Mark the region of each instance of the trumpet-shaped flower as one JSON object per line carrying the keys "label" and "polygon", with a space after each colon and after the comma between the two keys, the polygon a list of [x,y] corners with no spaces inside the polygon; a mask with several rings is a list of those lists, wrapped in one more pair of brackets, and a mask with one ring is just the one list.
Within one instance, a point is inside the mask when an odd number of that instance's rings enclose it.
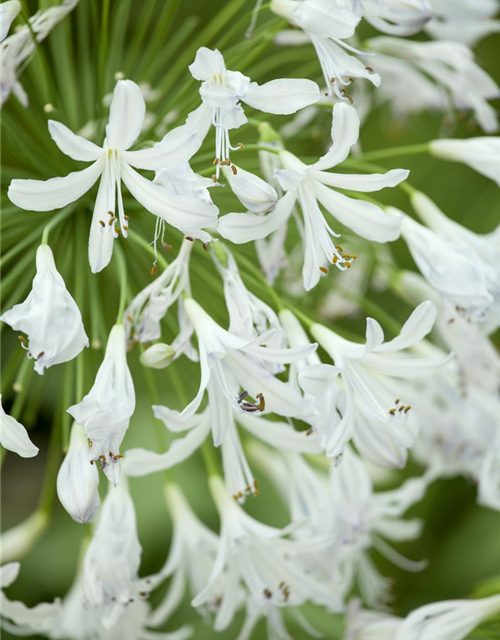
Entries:
{"label": "trumpet-shaped flower", "polygon": [[240,168],[236,168],[234,163],[230,169],[226,166],[223,167],[223,173],[227,180],[231,189],[241,203],[249,210],[255,213],[265,213],[272,210],[275,206],[278,200],[278,195],[275,189],[267,182],[258,176]]}
{"label": "trumpet-shaped flower", "polygon": [[487,137],[472,138],[463,140],[451,140],[443,139],[435,140],[430,143],[430,151],[436,157],[455,162],[459,162],[467,165],[479,173],[493,180],[500,188],[500,137],[487,136]]}
{"label": "trumpet-shaped flower", "polygon": [[[436,308],[431,302],[425,302],[418,306],[403,327],[399,335],[389,342],[384,342],[384,334],[380,324],[371,318],[367,318],[366,344],[362,345],[345,340],[326,327],[315,323],[311,328],[311,333],[334,361],[335,366],[320,364],[312,365],[299,371],[299,382],[306,392],[318,397],[328,392],[333,385],[340,385],[339,395],[342,401],[337,404],[338,417],[331,424],[327,452],[331,456],[338,456],[343,452],[345,444],[352,438],[360,452],[370,460],[381,466],[404,467],[407,449],[413,445],[417,430],[410,417],[411,401],[403,397],[395,381],[428,377],[440,369],[450,358],[411,355],[407,350],[419,344],[432,328],[436,317]],[[329,407],[324,407],[323,412],[329,411]]]}
{"label": "trumpet-shaped flower", "polygon": [[91,441],[88,460],[99,460],[108,479],[117,485],[120,474],[120,447],[135,408],[135,394],[133,382],[126,360],[126,344],[125,331],[123,325],[115,325],[110,333],[103,362],[98,371],[93,387],[81,402],[67,409],[74,420],[84,428],[85,434]]}
{"label": "trumpet-shaped flower", "polygon": [[89,446],[82,427],[75,422],[72,427],[68,452],[60,467],[57,478],[57,491],[59,499],[66,510],[76,522],[84,523],[91,522],[96,516],[100,507],[100,500],[98,490],[99,478],[96,465],[89,458]]}
{"label": "trumpet-shaped flower", "polygon": [[500,31],[500,21],[494,18],[498,15],[498,0],[428,0],[432,9],[432,19],[426,26],[426,32],[432,37],[438,40],[449,40],[461,42],[473,48],[478,41],[489,35]]}
{"label": "trumpet-shaped flower", "polygon": [[319,100],[319,89],[315,82],[305,79],[276,79],[260,85],[237,71],[227,70],[222,54],[217,50],[211,50],[202,46],[197,52],[194,62],[189,67],[192,77],[201,82],[200,93],[203,105],[189,115],[186,124],[188,129],[196,132],[203,142],[212,124],[216,129],[215,152],[215,176],[219,177],[221,165],[230,165],[230,151],[242,148],[241,144],[234,148],[230,142],[229,131],[238,128],[247,122],[241,102],[266,113],[284,115],[291,114]]}
{"label": "trumpet-shaped flower", "polygon": [[332,139],[333,143],[328,152],[314,164],[306,165],[288,151],[281,151],[280,158],[284,169],[276,172],[281,186],[286,193],[279,201],[273,211],[265,216],[246,214],[228,214],[219,220],[219,231],[222,236],[236,243],[243,243],[265,237],[285,224],[291,215],[296,203],[300,205],[304,220],[303,238],[304,246],[304,258],[303,277],[305,290],[310,290],[319,282],[321,273],[328,273],[327,265],[333,265],[342,270],[349,268],[355,256],[348,253],[339,245],[335,245],[331,239],[340,237],[329,226],[320,208],[319,203],[337,220],[361,237],[378,242],[394,241],[399,235],[402,218],[388,216],[375,204],[346,196],[335,189],[365,192],[377,191],[386,187],[393,187],[405,180],[409,172],[401,169],[392,170],[383,175],[379,174],[363,175],[332,173],[326,171],[344,161],[359,137],[359,117],[355,109],[343,103],[335,104],[333,112]]}
{"label": "trumpet-shaped flower", "polygon": [[110,107],[110,115],[103,147],[73,133],[62,123],[49,120],[49,131],[54,141],[61,151],[75,160],[93,163],[87,168],[62,178],[53,178],[46,181],[32,180],[12,180],[8,193],[11,202],[24,209],[39,211],[48,211],[60,208],[80,198],[101,178],[92,219],[89,244],[89,260],[93,273],[102,270],[111,260],[114,239],[118,237],[120,231],[125,238],[130,224],[124,208],[121,190],[121,181],[142,206],[174,227],[189,235],[195,234],[205,227],[214,227],[217,217],[217,210],[214,205],[194,197],[174,194],[141,176],[135,169],[158,170],[187,160],[197,148],[196,136],[189,131],[178,129],[167,134],[159,144],[150,148],[133,151],[129,150],[140,134],[145,115],[145,103],[140,88],[131,80],[120,80],[116,85]]}
{"label": "trumpet-shaped flower", "polygon": [[[352,100],[345,89],[357,78],[367,79],[377,87],[380,83],[380,77],[350,52],[362,57],[367,55],[343,41],[353,36],[361,18],[360,8],[345,2],[339,3],[328,0],[272,0],[271,9],[277,14],[283,17],[292,25],[302,29],[306,43],[309,39],[315,48],[324,76],[329,95],[335,93],[338,98]],[[291,32],[291,37],[281,34],[278,41],[284,44],[296,44],[296,32]],[[303,44],[302,39],[298,44]]]}
{"label": "trumpet-shaped flower", "polygon": [[360,1],[364,9],[364,18],[373,26],[380,31],[391,35],[402,36],[409,36],[418,32],[424,28],[432,17],[432,12],[428,0],[368,0],[368,2]]}
{"label": "trumpet-shaped flower", "polygon": [[24,426],[11,416],[8,415],[3,408],[1,401],[2,397],[0,393],[0,442],[1,446],[10,451],[12,451],[25,458],[36,456],[39,450],[31,441]]}
{"label": "trumpet-shaped flower", "polygon": [[31,292],[24,302],[16,305],[2,315],[0,319],[8,324],[14,329],[22,331],[28,335],[29,342],[27,347],[23,339],[22,343],[28,352],[28,356],[35,360],[34,369],[42,376],[45,368],[72,360],[90,343],[85,332],[80,311],[76,303],[67,290],[64,280],[56,268],[52,251],[48,245],[41,244],[36,253],[36,272]]}
{"label": "trumpet-shaped flower", "polygon": [[388,101],[392,108],[402,115],[428,108],[435,110],[449,111],[452,106],[460,110],[471,110],[477,122],[486,133],[496,132],[499,126],[495,109],[486,101],[500,97],[500,89],[491,77],[475,63],[473,54],[466,45],[453,42],[424,42],[412,41],[400,38],[380,37],[368,41],[369,48],[377,54],[377,68],[384,79],[376,98]]}

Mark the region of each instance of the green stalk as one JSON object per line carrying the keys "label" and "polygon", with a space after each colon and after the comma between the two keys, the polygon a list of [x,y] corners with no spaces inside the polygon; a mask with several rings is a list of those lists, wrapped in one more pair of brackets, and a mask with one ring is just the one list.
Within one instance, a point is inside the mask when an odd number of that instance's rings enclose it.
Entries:
{"label": "green stalk", "polygon": [[122,247],[116,242],[115,255],[115,264],[118,271],[118,278],[120,285],[120,296],[116,324],[123,324],[123,315],[125,310],[128,294],[127,267],[124,253]]}
{"label": "green stalk", "polygon": [[377,161],[378,160],[389,158],[404,156],[421,154],[430,152],[430,143],[422,143],[424,144],[411,145],[384,149],[363,153],[360,157],[361,160],[370,162],[373,160]]}

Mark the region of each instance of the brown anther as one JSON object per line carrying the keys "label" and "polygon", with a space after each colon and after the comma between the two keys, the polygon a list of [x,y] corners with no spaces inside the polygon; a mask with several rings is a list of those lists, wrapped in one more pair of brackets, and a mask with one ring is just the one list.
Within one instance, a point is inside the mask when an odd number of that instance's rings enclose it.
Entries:
{"label": "brown anther", "polygon": [[342,257],[344,260],[352,258],[351,257],[351,255],[346,253],[342,255]]}
{"label": "brown anther", "polygon": [[400,413],[404,410],[404,406],[400,406],[398,410]]}
{"label": "brown anther", "polygon": [[162,246],[162,248],[166,251],[170,251],[172,248],[172,246],[167,243],[163,243]]}
{"label": "brown anther", "polygon": [[24,336],[19,335],[18,338],[23,347],[26,347],[27,342]]}
{"label": "brown anther", "polygon": [[258,481],[255,479],[254,478],[253,485],[256,490],[258,487]]}
{"label": "brown anther", "polygon": [[341,253],[344,253],[344,250],[342,246],[338,245],[334,245],[335,249]]}
{"label": "brown anther", "polygon": [[215,158],[213,161],[213,166],[217,166],[219,164],[220,160],[219,158]]}
{"label": "brown anther", "polygon": [[347,269],[351,268],[351,263],[347,262],[344,263],[344,264]]}
{"label": "brown anther", "polygon": [[90,460],[90,464],[93,465],[94,465],[94,460]]}
{"label": "brown anther", "polygon": [[398,405],[400,401],[400,399],[398,398],[396,399],[395,400],[395,404]]}
{"label": "brown anther", "polygon": [[263,590],[264,597],[265,596],[267,599],[271,599],[272,597],[272,592],[268,589],[267,588]]}
{"label": "brown anther", "polygon": [[99,220],[100,225],[104,228],[106,226],[104,221],[103,220]]}
{"label": "brown anther", "polygon": [[112,216],[108,222],[108,225],[111,226],[112,226],[116,218],[113,215],[113,218]]}
{"label": "brown anther", "polygon": [[394,409],[389,410],[389,414],[393,416],[395,415],[396,411],[396,409],[392,408]]}
{"label": "brown anther", "polygon": [[306,432],[306,436],[308,436],[312,435],[313,431],[310,427]]}
{"label": "brown anther", "polygon": [[44,354],[46,352],[42,351],[38,354],[37,359],[41,358]]}
{"label": "brown anther", "polygon": [[320,266],[319,269],[322,273],[327,274],[328,274],[328,269],[322,266]]}
{"label": "brown anther", "polygon": [[234,175],[237,175],[238,172],[236,167],[233,165],[232,164],[231,168]]}
{"label": "brown anther", "polygon": [[133,323],[133,318],[129,315],[127,315],[126,318],[130,323]]}
{"label": "brown anther", "polygon": [[155,276],[157,272],[157,268],[156,265],[153,265],[151,271],[151,275],[154,276]]}
{"label": "brown anther", "polygon": [[191,242],[195,241],[194,240],[194,238],[190,236],[185,236],[185,239]]}
{"label": "brown anther", "polygon": [[338,261],[338,257],[335,255],[334,254],[332,261],[334,265],[337,264]]}
{"label": "brown anther", "polygon": [[265,399],[263,394],[262,393],[258,393],[255,398],[259,400],[259,409],[262,413],[265,409]]}
{"label": "brown anther", "polygon": [[346,93],[348,92],[344,92],[344,96],[348,99],[351,105],[354,104],[354,99],[348,94]]}
{"label": "brown anther", "polygon": [[147,593],[143,591],[138,593],[140,594],[139,595],[142,597],[146,597],[147,595]]}
{"label": "brown anther", "polygon": [[128,225],[123,225],[123,231],[128,231],[128,227],[129,229]]}
{"label": "brown anther", "polygon": [[355,260],[357,259],[357,255],[355,254],[351,254],[351,259]]}
{"label": "brown anther", "polygon": [[208,252],[208,245],[207,243],[203,243],[202,246],[203,251],[206,253]]}
{"label": "brown anther", "polygon": [[373,73],[374,71],[374,69],[370,66],[365,66],[365,69]]}
{"label": "brown anther", "polygon": [[125,215],[123,216],[125,220],[129,220],[129,216],[127,215]]}
{"label": "brown anther", "polygon": [[216,174],[212,174],[211,178],[212,178],[213,183],[217,183],[217,178]]}
{"label": "brown anther", "polygon": [[248,493],[252,492],[251,491],[251,487],[249,486],[248,486],[245,488],[245,492]]}
{"label": "brown anther", "polygon": [[334,83],[336,79],[334,78],[336,77],[330,77],[330,82],[333,83]]}
{"label": "brown anther", "polygon": [[114,212],[110,210],[108,211],[108,215],[113,216],[114,216]]}
{"label": "brown anther", "polygon": [[119,235],[120,231],[120,229],[117,225],[115,228],[115,233]]}
{"label": "brown anther", "polygon": [[231,165],[231,161],[228,159],[221,161],[220,164],[222,166],[229,166]]}
{"label": "brown anther", "polygon": [[257,497],[261,496],[260,495],[260,491],[259,490],[255,490],[254,492],[254,496]]}
{"label": "brown anther", "polygon": [[237,142],[237,146],[241,151],[245,150],[245,147],[243,143],[239,142],[238,144]]}
{"label": "brown anther", "polygon": [[405,407],[404,412],[405,414],[408,413],[408,412],[411,408],[411,406],[409,405]]}
{"label": "brown anther", "polygon": [[349,82],[353,83],[355,80],[354,78],[350,77],[349,80]]}

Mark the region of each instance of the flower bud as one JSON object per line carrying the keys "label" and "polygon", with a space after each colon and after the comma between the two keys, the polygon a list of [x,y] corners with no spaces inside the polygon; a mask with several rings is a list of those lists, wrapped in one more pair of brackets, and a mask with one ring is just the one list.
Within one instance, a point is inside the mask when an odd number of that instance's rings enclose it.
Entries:
{"label": "flower bud", "polygon": [[249,210],[256,213],[264,213],[273,209],[277,203],[278,195],[275,189],[261,178],[239,167],[236,174],[229,167],[223,167],[224,174],[229,183],[230,188],[243,205]]}
{"label": "flower bud", "polygon": [[143,352],[140,358],[141,364],[149,368],[160,369],[166,368],[173,360],[176,352],[171,346],[164,343],[156,343]]}
{"label": "flower bud", "polygon": [[91,522],[96,516],[100,507],[100,499],[98,491],[99,478],[97,467],[89,457],[89,448],[87,439],[84,433],[83,427],[75,422],[72,427],[68,453],[62,463],[57,478],[57,491],[59,499],[66,510],[76,522],[84,523]]}

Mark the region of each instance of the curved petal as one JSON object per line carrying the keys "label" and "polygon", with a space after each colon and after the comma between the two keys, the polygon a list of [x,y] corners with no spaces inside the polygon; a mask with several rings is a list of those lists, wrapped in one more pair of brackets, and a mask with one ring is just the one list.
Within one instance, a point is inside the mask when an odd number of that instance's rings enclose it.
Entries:
{"label": "curved petal", "polygon": [[226,70],[224,59],[219,50],[211,50],[206,47],[200,47],[197,52],[193,63],[188,67],[190,72],[195,79],[201,81],[207,81],[213,76],[219,74],[223,74]]}
{"label": "curved petal", "polygon": [[364,192],[371,192],[378,191],[384,188],[397,186],[407,178],[409,174],[409,170],[398,169],[388,171],[386,174],[371,174],[367,175],[357,174],[341,174],[311,171],[315,179],[325,185],[342,189]]}
{"label": "curved petal", "polygon": [[335,384],[339,373],[339,369],[333,365],[323,364],[320,363],[307,366],[300,371],[298,375],[298,380],[300,385],[304,392],[317,397],[323,396],[327,394],[333,384]]}
{"label": "curved petal", "polygon": [[355,108],[344,103],[338,103],[334,105],[333,114],[333,120],[331,134],[333,143],[327,153],[314,164],[310,167],[318,170],[322,170],[332,168],[345,160],[349,154],[351,147],[358,141],[360,124],[359,116]]}
{"label": "curved petal", "polygon": [[0,4],[0,43],[6,38],[11,25],[13,21],[19,13],[21,9],[21,3],[17,0],[9,0]]}
{"label": "curved petal", "polygon": [[62,123],[50,120],[48,122],[49,132],[54,142],[63,153],[75,160],[89,162],[97,160],[103,151],[100,147],[88,140],[74,133]]}
{"label": "curved petal", "polygon": [[218,228],[219,234],[224,238],[236,244],[241,244],[266,237],[271,233],[277,230],[286,223],[291,214],[297,195],[293,192],[288,192],[279,200],[273,211],[263,216],[247,213],[234,213],[228,214],[219,219]]}
{"label": "curved petal", "polygon": [[26,179],[28,180],[16,179],[12,180],[8,190],[8,197],[15,205],[25,210],[38,211],[49,211],[61,208],[78,199],[92,187],[102,173],[103,161],[102,156],[89,167],[81,171],[71,173],[64,177],[51,178],[45,181]]}
{"label": "curved petal", "polygon": [[374,352],[378,353],[399,351],[414,346],[425,338],[431,331],[437,316],[437,310],[435,305],[430,301],[425,301],[418,306],[413,312],[403,326],[399,335],[390,341],[377,347]]}
{"label": "curved petal", "polygon": [[130,192],[142,206],[152,213],[162,218],[171,225],[185,233],[216,226],[218,210],[216,206],[203,200],[186,196],[178,196],[170,193],[165,189],[155,184],[143,177],[131,168],[125,161],[121,163],[121,177]]}
{"label": "curved petal", "polygon": [[251,83],[247,92],[242,100],[250,106],[266,113],[284,115],[292,114],[305,107],[317,103],[320,97],[319,87],[315,82],[305,79],[276,79],[260,85],[255,82]]}
{"label": "curved petal", "polygon": [[141,150],[120,152],[121,157],[129,164],[137,169],[152,170],[157,170],[170,167],[176,164],[187,162],[198,150],[203,140],[197,134],[186,129],[184,125],[167,133],[160,143],[150,148]]}
{"label": "curved petal", "polygon": [[280,421],[273,421],[243,412],[236,415],[236,421],[251,434],[272,446],[280,450],[295,451],[302,453],[313,454],[321,452],[321,448],[315,435],[307,435],[308,432],[295,430],[291,425],[286,422]]}
{"label": "curved petal", "polygon": [[384,333],[382,328],[378,322],[372,318],[367,318],[366,329],[366,351],[369,352],[380,346],[384,341]]}
{"label": "curved petal", "polygon": [[108,199],[108,195],[110,191],[114,191],[114,185],[111,184],[111,178],[106,167],[102,176],[95,202],[89,237],[89,261],[91,269],[93,273],[98,273],[108,265],[112,257],[114,237],[115,237],[114,225],[108,225],[109,219],[108,211],[111,205]]}
{"label": "curved petal", "polygon": [[16,453],[23,458],[27,458],[36,456],[39,450],[31,441],[24,426],[13,417],[6,414],[0,402],[0,442],[3,447],[8,450]]}
{"label": "curved petal", "polygon": [[348,197],[316,182],[314,188],[316,196],[325,209],[340,222],[360,236],[366,239],[382,243],[396,240],[400,234],[400,229],[403,217],[392,216],[383,212],[381,208],[369,202]]}
{"label": "curved petal", "polygon": [[120,80],[115,87],[110,107],[110,113],[108,125],[106,127],[107,140],[109,148],[122,150],[126,150],[133,144],[140,134],[144,121],[146,109],[144,99],[141,91],[138,85],[132,81],[128,80]]}

